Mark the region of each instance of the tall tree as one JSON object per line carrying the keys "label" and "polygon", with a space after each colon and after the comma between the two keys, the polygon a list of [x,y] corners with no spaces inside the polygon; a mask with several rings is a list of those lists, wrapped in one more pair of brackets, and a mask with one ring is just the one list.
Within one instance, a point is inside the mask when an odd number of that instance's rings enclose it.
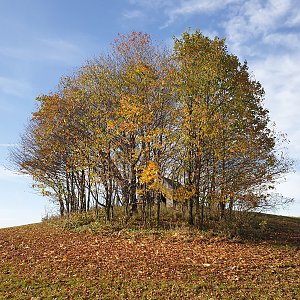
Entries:
{"label": "tall tree", "polygon": [[189,189],[193,191],[193,195],[189,200],[189,223],[194,224],[193,206],[196,206],[196,221],[198,225],[203,223],[205,205],[210,206],[217,203],[223,218],[226,206],[229,202],[231,211],[234,201],[240,201],[247,198],[249,192],[253,198],[256,192],[261,191],[261,184],[271,183],[276,176],[287,171],[289,167],[289,162],[279,159],[276,155],[275,143],[276,135],[269,128],[269,117],[268,112],[263,106],[264,92],[260,84],[251,77],[248,71],[247,63],[240,63],[237,57],[228,53],[224,40],[216,38],[212,40],[197,31],[193,33],[183,33],[182,39],[175,39],[174,58],[177,63],[177,80],[179,103],[182,113],[180,128],[186,155],[182,165],[185,171],[185,183]]}
{"label": "tall tree", "polygon": [[97,213],[100,205],[105,209],[107,221],[112,219],[114,205],[123,206],[127,219],[141,207],[144,223],[151,219],[152,207],[156,206],[156,219],[159,226],[161,201],[167,197],[188,206],[188,224],[203,227],[206,220],[216,213],[218,218],[225,218],[238,208],[249,209],[270,204],[269,192],[276,180],[290,169],[290,161],[283,155],[278,154],[277,147],[280,137],[270,125],[268,111],[263,107],[264,91],[260,84],[249,74],[247,63],[241,63],[238,58],[228,52],[224,40],[207,38],[198,31],[184,34],[175,41],[173,54],[152,42],[149,35],[136,32],[126,35],[119,35],[113,44],[111,53],[91,60],[79,69],[71,76],[63,77],[55,92],[38,97],[39,107],[35,112],[18,148],[13,153],[13,159],[22,172],[30,174],[43,194],[53,196],[59,204],[61,215],[95,208]]}

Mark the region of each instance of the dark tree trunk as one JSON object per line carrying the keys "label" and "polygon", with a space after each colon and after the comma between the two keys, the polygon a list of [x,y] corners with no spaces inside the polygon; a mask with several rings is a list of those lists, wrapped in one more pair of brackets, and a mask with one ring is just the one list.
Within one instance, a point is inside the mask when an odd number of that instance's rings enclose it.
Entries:
{"label": "dark tree trunk", "polygon": [[160,215],[161,203],[161,199],[162,195],[160,194],[158,195],[157,196],[157,215],[156,217],[157,221],[156,219],[157,223],[157,227],[161,226],[160,225]]}
{"label": "dark tree trunk", "polygon": [[193,210],[194,202],[192,197],[190,200],[189,198],[189,213],[188,224],[190,225],[194,225]]}

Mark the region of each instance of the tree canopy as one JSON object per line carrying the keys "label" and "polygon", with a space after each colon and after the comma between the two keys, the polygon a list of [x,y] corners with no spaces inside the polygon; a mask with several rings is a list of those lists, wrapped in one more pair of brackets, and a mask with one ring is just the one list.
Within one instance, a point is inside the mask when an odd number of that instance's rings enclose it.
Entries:
{"label": "tree canopy", "polygon": [[173,51],[155,44],[149,35],[138,32],[118,36],[114,42],[110,53],[91,60],[81,67],[73,74],[62,78],[56,91],[37,97],[39,105],[22,137],[20,145],[12,153],[13,160],[21,172],[32,176],[38,189],[45,195],[53,198],[59,205],[61,215],[74,212],[105,208],[107,220],[113,219],[113,207],[123,207],[126,218],[130,218],[135,212],[140,212],[145,223],[150,218],[155,208],[157,223],[160,219],[160,207],[162,202],[188,211],[188,224],[203,227],[210,217],[225,218],[237,210],[246,210],[273,205],[271,192],[277,179],[291,170],[291,162],[279,148],[285,140],[271,125],[268,111],[263,105],[264,91],[261,85],[249,72],[247,62],[241,63],[235,55],[228,53],[224,39],[206,37],[199,31],[183,33],[180,38],[174,40]]}

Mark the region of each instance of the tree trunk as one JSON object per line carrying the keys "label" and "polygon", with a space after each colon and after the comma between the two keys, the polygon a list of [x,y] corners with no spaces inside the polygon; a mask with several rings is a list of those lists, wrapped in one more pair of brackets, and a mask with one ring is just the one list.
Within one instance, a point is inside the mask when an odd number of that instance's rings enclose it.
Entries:
{"label": "tree trunk", "polygon": [[196,227],[198,227],[199,228],[201,223],[200,208],[200,200],[198,195],[197,195],[194,200],[195,200],[195,223]]}
{"label": "tree trunk", "polygon": [[189,215],[188,224],[190,225],[194,225],[193,212],[193,203],[194,205],[193,196],[190,200],[189,198]]}
{"label": "tree trunk", "polygon": [[130,192],[130,196],[131,212],[132,214],[137,212],[137,205],[136,188],[136,184],[137,186],[136,179],[136,173],[135,166],[132,165],[131,170],[131,175]]}
{"label": "tree trunk", "polygon": [[161,226],[160,225],[160,216],[161,200],[161,194],[157,196],[157,215],[156,217],[157,221],[156,219],[157,223],[157,227]]}

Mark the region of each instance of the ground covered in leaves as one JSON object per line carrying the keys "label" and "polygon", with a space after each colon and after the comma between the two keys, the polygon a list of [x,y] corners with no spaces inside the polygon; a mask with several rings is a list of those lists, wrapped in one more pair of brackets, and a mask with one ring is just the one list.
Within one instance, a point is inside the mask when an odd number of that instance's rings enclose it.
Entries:
{"label": "ground covered in leaves", "polygon": [[109,233],[98,233],[76,232],[57,228],[45,223],[37,224],[0,230],[0,299],[300,299],[300,263],[299,236],[293,236],[293,243],[253,242],[228,239],[199,232],[190,232],[186,230],[152,231],[124,231]]}

